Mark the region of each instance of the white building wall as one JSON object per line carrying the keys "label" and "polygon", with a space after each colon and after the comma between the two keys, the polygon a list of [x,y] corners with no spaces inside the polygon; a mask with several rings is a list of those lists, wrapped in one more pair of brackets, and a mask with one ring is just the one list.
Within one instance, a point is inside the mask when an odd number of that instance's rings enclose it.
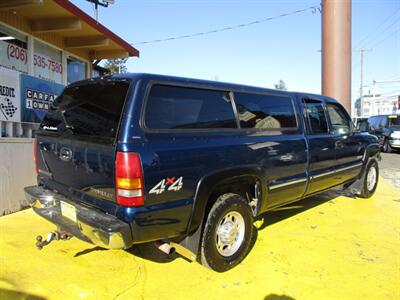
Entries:
{"label": "white building wall", "polygon": [[362,115],[365,117],[373,116],[374,115],[389,114],[398,113],[398,98],[400,95],[396,95],[394,96],[364,96],[363,101],[363,111]]}
{"label": "white building wall", "polygon": [[15,212],[28,205],[26,204],[23,187],[36,184],[35,168],[33,158],[33,148],[32,139],[20,138],[0,138],[0,156],[1,160],[0,165],[0,216],[14,212]]}

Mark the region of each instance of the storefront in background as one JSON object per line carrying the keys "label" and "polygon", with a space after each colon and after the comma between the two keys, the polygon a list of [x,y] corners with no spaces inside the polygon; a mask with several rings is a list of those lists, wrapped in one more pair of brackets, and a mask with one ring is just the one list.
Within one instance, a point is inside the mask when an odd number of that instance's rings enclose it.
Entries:
{"label": "storefront in background", "polygon": [[102,59],[121,58],[140,56],[135,48],[85,13],[68,0],[34,0],[8,1],[0,0],[0,156],[3,160],[0,169],[0,216],[18,210],[25,205],[24,187],[36,184],[32,143],[32,137],[49,108],[68,83],[101,75],[104,70],[97,65]]}
{"label": "storefront in background", "polygon": [[98,67],[98,63],[103,59],[139,56],[139,52],[128,43],[82,11],[69,1],[61,0],[25,0],[23,1],[8,1],[0,3],[0,137],[31,137],[43,118],[54,99],[62,92],[65,86],[73,82],[102,74],[102,68]]}
{"label": "storefront in background", "polygon": [[88,77],[89,62],[71,55],[67,52],[34,38],[23,34],[5,25],[0,23],[0,111],[1,137],[31,137],[33,131],[37,129],[49,106],[56,96],[61,93],[65,85]]}

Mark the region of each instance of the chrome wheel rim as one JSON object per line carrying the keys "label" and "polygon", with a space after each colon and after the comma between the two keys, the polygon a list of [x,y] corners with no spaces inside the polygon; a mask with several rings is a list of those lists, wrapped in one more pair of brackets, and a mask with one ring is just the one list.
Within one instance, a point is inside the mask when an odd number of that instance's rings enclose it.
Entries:
{"label": "chrome wheel rim", "polygon": [[216,247],[219,254],[225,257],[231,256],[237,252],[241,245],[244,239],[245,231],[245,223],[242,215],[235,211],[231,211],[226,214],[221,220],[216,230]]}
{"label": "chrome wheel rim", "polygon": [[369,170],[367,176],[367,189],[371,192],[374,188],[376,183],[377,173],[375,166],[372,166]]}

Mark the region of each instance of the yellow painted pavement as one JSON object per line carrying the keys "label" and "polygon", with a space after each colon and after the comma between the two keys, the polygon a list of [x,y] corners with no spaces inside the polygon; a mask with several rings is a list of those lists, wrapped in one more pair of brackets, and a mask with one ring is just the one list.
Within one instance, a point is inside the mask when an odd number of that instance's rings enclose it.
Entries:
{"label": "yellow painted pavement", "polygon": [[0,299],[269,299],[400,299],[400,191],[381,179],[377,192],[372,199],[353,199],[330,192],[298,202],[286,209],[266,214],[263,222],[257,223],[260,228],[254,247],[243,263],[226,273],[216,273],[196,263],[190,263],[178,256],[169,258],[153,248],[151,244],[138,246],[128,251],[104,250],[75,239],[54,242],[39,252],[35,247],[36,234],[46,234],[55,227],[28,210],[0,218]]}

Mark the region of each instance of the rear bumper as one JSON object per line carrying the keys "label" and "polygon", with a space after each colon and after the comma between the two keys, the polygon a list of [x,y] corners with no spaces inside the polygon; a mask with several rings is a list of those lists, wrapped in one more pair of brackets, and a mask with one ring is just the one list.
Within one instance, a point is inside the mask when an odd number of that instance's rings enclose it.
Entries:
{"label": "rear bumper", "polygon": [[[24,189],[26,197],[34,211],[39,215],[48,220],[69,233],[85,241],[90,242],[98,246],[109,249],[126,249],[131,247],[133,243],[130,225],[112,216],[104,213],[94,208],[90,208],[79,204],[70,200],[64,196],[39,186],[31,186]],[[76,217],[76,221],[70,219],[62,215],[61,210],[61,201],[75,207]]]}

